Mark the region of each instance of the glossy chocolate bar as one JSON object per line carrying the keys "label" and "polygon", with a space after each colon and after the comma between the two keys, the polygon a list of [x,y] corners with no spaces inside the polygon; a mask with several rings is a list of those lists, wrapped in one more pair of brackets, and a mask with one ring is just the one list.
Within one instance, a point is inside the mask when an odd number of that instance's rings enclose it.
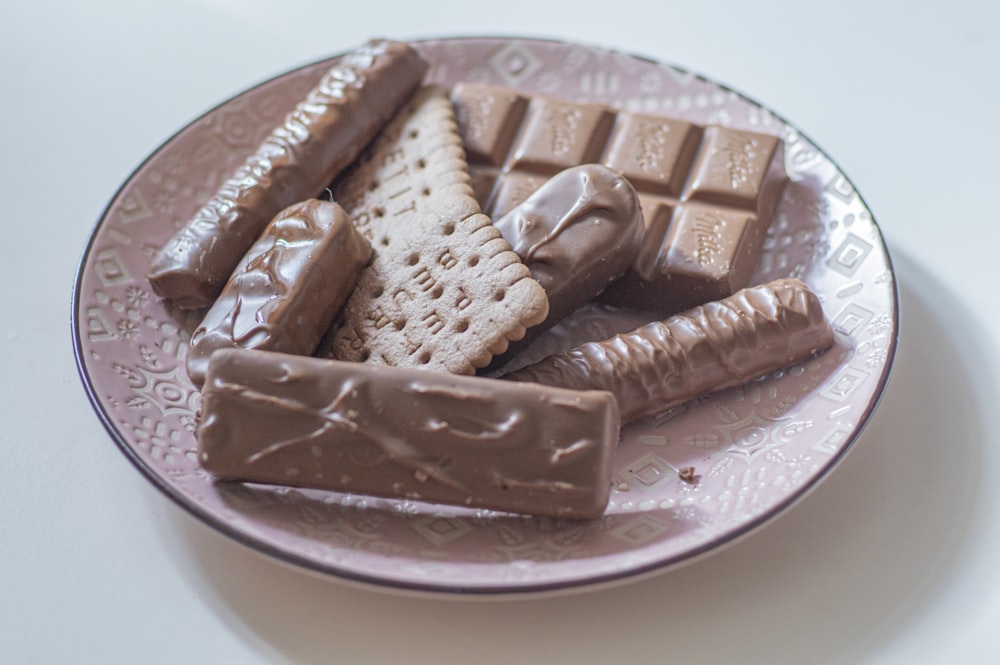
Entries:
{"label": "glossy chocolate bar", "polygon": [[720,301],[711,302],[603,341],[584,344],[564,353],[553,355],[502,378],[584,390],[607,390],[616,396],[623,423],[663,412],[703,394],[741,385],[831,347],[835,338],[816,295],[797,279],[783,279],[744,289]]}
{"label": "glossy chocolate bar", "polygon": [[251,348],[311,355],[352,292],[359,273],[369,262],[372,252],[370,244],[355,228],[346,212],[336,203],[312,199],[288,207],[276,216],[247,254],[192,336],[187,356],[188,375],[197,386],[203,384],[211,354],[221,348]]}
{"label": "glossy chocolate bar", "polygon": [[748,284],[785,179],[783,142],[776,136],[712,125],[704,126],[682,120],[617,110],[604,105],[561,100],[483,84],[461,83],[453,88],[452,95],[476,190],[485,212],[497,220],[524,200],[551,175],[568,167],[596,161],[623,174],[640,194],[645,227],[643,246],[632,268],[621,281],[607,290],[604,301],[668,314],[729,295]]}
{"label": "glossy chocolate bar", "polygon": [[289,204],[320,195],[336,174],[349,165],[420,84],[428,66],[414,48],[402,42],[375,40],[340,59],[271,133],[159,252],[146,273],[155,292],[182,308],[200,308],[209,305],[225,285],[240,260],[271,219]]}
{"label": "glossy chocolate bar", "polygon": [[567,518],[593,518],[602,515],[610,494],[611,470],[620,425],[615,401],[608,392],[567,390],[484,378],[257,351],[226,349],[213,354],[203,395],[202,418],[198,432],[200,462],[205,469],[221,479],[322,489]]}
{"label": "glossy chocolate bar", "polygon": [[524,338],[511,344],[507,352],[494,361],[500,364],[525,347],[540,334],[580,307],[590,302],[626,272],[637,256],[642,238],[643,224],[639,201],[632,185],[617,172],[598,164],[586,164],[561,171],[547,181],[523,202],[501,218],[494,220],[494,224],[545,291],[549,302],[549,316],[540,324],[529,328]]}

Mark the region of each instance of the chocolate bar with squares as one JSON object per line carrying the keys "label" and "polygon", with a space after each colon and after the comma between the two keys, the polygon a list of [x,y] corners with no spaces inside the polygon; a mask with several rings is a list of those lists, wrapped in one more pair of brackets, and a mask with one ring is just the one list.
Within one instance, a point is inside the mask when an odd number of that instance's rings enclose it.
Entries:
{"label": "chocolate bar with squares", "polygon": [[550,176],[566,168],[597,161],[623,174],[637,190],[643,209],[645,231],[642,249],[631,270],[604,293],[604,301],[667,315],[729,295],[748,285],[785,180],[783,142],[777,136],[714,125],[701,125],[684,120],[623,111],[601,104],[562,100],[485,84],[461,83],[452,88],[452,96],[473,180],[485,212],[496,220],[521,203]]}

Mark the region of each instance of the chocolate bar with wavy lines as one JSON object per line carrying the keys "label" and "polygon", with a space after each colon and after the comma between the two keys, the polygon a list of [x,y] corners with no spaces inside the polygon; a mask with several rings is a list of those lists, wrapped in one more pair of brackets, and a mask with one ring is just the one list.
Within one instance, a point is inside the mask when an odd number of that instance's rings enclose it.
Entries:
{"label": "chocolate bar with wavy lines", "polygon": [[349,165],[417,88],[429,66],[412,46],[397,41],[374,40],[338,60],[307,95],[221,185],[218,190],[159,251],[146,274],[155,292],[182,308],[196,309],[209,305],[223,288],[242,257],[269,222],[282,209],[301,200],[320,195],[336,174]]}
{"label": "chocolate bar with wavy lines", "polygon": [[507,379],[577,389],[610,391],[617,399],[623,423],[661,413],[701,395],[738,386],[829,349],[835,337],[817,296],[799,280],[786,278],[741,290],[733,295],[603,341],[584,344],[503,376]]}
{"label": "chocolate bar with wavy lines", "polygon": [[319,489],[565,518],[596,518],[604,512],[610,495],[612,464],[620,427],[616,402],[608,392],[571,390],[407,368],[379,366],[254,350],[222,349],[211,356],[198,433],[200,464],[219,479]]}
{"label": "chocolate bar with wavy lines", "polygon": [[344,209],[334,202],[311,199],[287,207],[274,218],[248,252],[192,336],[186,359],[189,378],[199,387],[203,384],[211,355],[220,348],[249,348],[311,355],[352,292],[358,275],[371,259],[371,245],[356,229]]}
{"label": "chocolate bar with wavy lines", "polygon": [[602,301],[657,312],[664,316],[729,295],[749,284],[785,179],[783,142],[777,136],[716,125],[701,125],[681,119],[624,111],[602,104],[564,100],[486,84],[460,83],[453,88],[452,97],[469,162],[472,180],[484,211],[497,220],[518,205],[557,171],[594,161],[620,172],[637,189],[643,212],[645,230],[641,251],[624,278],[606,290]]}

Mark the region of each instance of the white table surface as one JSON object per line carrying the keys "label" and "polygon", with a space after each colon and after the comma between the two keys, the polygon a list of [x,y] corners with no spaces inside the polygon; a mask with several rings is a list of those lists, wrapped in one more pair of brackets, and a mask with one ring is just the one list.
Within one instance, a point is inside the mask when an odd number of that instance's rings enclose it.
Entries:
{"label": "white table surface", "polygon": [[[557,12],[550,3],[507,0],[489,9],[470,2],[283,2],[212,0],[57,2],[16,0],[0,6],[0,226],[4,243],[0,268],[0,663],[623,663],[994,663],[1000,612],[1000,438],[993,418],[998,412],[1000,310],[997,306],[1000,166],[1000,11],[995,3],[954,0],[929,8],[914,2],[664,2],[641,17],[646,2],[577,2]],[[482,34],[546,36],[611,47],[678,64],[738,88],[789,119],[829,152],[862,192],[882,227],[895,263],[902,308],[902,330],[892,379],[878,411],[853,451],[822,485],[784,515],[732,547],[678,570],[608,589],[561,597],[485,602],[403,597],[307,575],[250,552],[200,524],[152,487],[116,448],[91,409],[74,366],[69,323],[71,286],[85,242],[104,206],[133,168],[166,137],[214,104],[261,80],[380,35],[398,38]]]}

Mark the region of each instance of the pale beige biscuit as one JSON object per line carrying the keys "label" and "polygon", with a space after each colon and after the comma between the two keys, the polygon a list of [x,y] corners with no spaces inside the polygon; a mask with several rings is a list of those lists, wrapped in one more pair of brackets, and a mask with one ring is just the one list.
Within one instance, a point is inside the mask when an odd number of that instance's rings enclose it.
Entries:
{"label": "pale beige biscuit", "polygon": [[386,127],[356,166],[333,185],[334,199],[348,210],[359,230],[371,240],[374,252],[372,262],[361,274],[340,320],[321,347],[321,355],[347,360],[421,368],[470,375],[523,336],[527,327],[540,323],[549,311],[546,294],[486,215],[482,213],[473,193],[452,106],[444,88],[428,86]]}

